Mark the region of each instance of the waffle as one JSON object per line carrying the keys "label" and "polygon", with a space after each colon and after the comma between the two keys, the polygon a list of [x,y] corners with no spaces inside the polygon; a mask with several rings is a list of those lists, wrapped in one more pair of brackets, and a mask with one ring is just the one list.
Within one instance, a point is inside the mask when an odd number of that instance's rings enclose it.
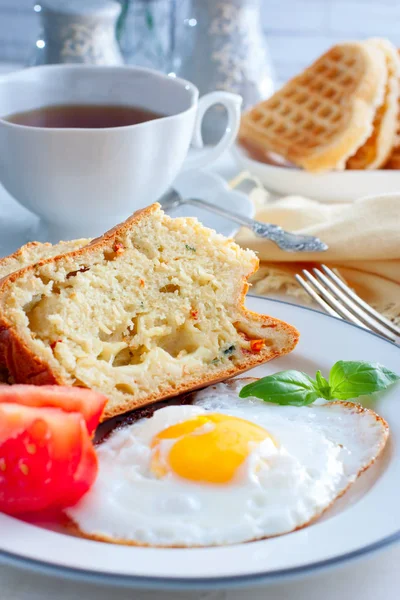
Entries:
{"label": "waffle", "polygon": [[268,100],[261,102],[243,116],[239,139],[280,155],[299,166],[313,172],[335,169],[344,169],[348,158],[369,138],[373,129],[373,122],[377,108],[383,103],[387,74],[385,55],[378,46],[363,42],[349,42],[334,46],[301,74],[291,80]]}
{"label": "waffle", "polygon": [[399,170],[400,168],[400,145],[397,145],[393,150],[393,151],[388,161],[385,166],[386,169],[395,170]]}
{"label": "waffle", "polygon": [[[388,169],[396,170],[400,169],[400,80],[399,82],[399,93],[397,109],[398,110],[397,115],[397,121],[396,138],[395,145],[390,156],[388,161],[384,167]],[[398,55],[400,59],[400,49],[398,49]]]}
{"label": "waffle", "polygon": [[350,157],[346,166],[347,169],[378,169],[387,161],[396,142],[396,134],[398,107],[398,101],[400,85],[399,79],[400,69],[400,58],[396,49],[389,41],[380,39],[373,39],[365,43],[374,45],[381,49],[385,54],[387,69],[387,77],[384,101],[377,111],[375,117],[373,125],[373,132],[364,145],[359,148],[354,156]]}

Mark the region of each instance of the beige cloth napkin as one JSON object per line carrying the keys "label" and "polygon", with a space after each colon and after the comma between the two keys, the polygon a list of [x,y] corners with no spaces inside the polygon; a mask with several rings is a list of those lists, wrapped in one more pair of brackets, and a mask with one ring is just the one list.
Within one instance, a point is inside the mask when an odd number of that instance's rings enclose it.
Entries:
{"label": "beige cloth napkin", "polygon": [[[350,204],[324,204],[298,196],[289,196],[272,202],[268,193],[258,185],[249,194],[256,207],[256,220],[277,224],[292,232],[315,235],[324,241],[330,248],[324,253],[293,254],[284,252],[271,242],[256,237],[247,229],[241,229],[236,237],[238,243],[257,252],[261,262],[260,268],[253,278],[253,292],[264,295],[274,292],[282,292],[308,301],[308,296],[294,279],[294,274],[300,272],[302,268],[315,266],[322,262],[337,269],[339,273],[356,292],[367,302],[394,321],[400,324],[400,196],[384,196],[359,200]],[[242,177],[232,183],[233,187],[244,178]]]}

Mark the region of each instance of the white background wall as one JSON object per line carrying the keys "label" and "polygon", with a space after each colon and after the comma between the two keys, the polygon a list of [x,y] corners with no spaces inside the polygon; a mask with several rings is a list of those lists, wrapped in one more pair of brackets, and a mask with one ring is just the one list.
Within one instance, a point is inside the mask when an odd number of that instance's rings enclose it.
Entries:
{"label": "white background wall", "polygon": [[[263,26],[277,74],[280,81],[290,77],[336,41],[373,36],[382,36],[387,37],[400,47],[400,0],[262,0],[262,18]],[[27,62],[32,54],[39,26],[39,17],[33,10],[34,0],[0,0],[0,61]]]}

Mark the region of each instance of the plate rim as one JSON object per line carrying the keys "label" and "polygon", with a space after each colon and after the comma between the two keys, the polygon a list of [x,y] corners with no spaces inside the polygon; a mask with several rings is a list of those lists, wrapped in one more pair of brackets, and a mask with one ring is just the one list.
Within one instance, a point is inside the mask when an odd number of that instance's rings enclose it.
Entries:
{"label": "plate rim", "polygon": [[[389,547],[400,542],[400,528],[399,530],[375,542],[353,551],[306,565],[285,568],[272,571],[246,575],[207,577],[198,578],[160,577],[133,575],[123,575],[108,573],[53,564],[37,559],[22,557],[17,554],[6,551],[0,549],[0,565],[8,565],[44,575],[57,576],[63,579],[104,585],[111,587],[130,589],[140,589],[173,591],[223,589],[245,587],[251,585],[265,585],[322,572],[349,562],[355,561]],[[360,330],[365,334],[374,336],[393,347],[400,352],[400,347],[379,335],[354,324],[307,306],[298,305],[287,301],[247,293],[247,297],[269,302],[287,305],[293,308],[313,312],[324,318],[333,319]]]}
{"label": "plate rim", "polygon": [[298,168],[289,168],[278,165],[265,163],[247,155],[245,150],[236,142],[232,148],[232,155],[241,169],[249,172],[261,182],[271,192],[280,196],[300,196],[324,203],[333,204],[353,203],[368,196],[378,197],[388,194],[399,195],[400,170],[380,169],[369,171],[352,170],[336,171],[311,172]]}
{"label": "plate rim", "polygon": [[[315,177],[315,173],[302,169],[299,167],[290,167],[259,161],[246,154],[246,150],[236,141],[232,147],[232,153],[237,160],[245,162],[249,164],[256,164],[268,171],[285,170],[291,170],[290,171],[305,177]],[[327,171],[317,174],[319,178],[325,177],[329,177],[353,179],[358,179],[366,175],[369,177],[382,178],[387,176],[387,174],[394,179],[399,179],[399,171],[394,169],[377,169],[368,171],[366,170],[363,171],[354,169],[355,170],[331,171]]]}
{"label": "plate rim", "polygon": [[175,578],[109,574],[88,570],[48,564],[44,561],[19,557],[18,555],[0,550],[0,565],[8,565],[41,575],[46,575],[58,577],[64,580],[97,584],[117,588],[168,591],[188,591],[203,590],[236,589],[251,586],[271,585],[275,583],[297,579],[318,574],[346,564],[360,560],[364,557],[369,556],[400,542],[400,530],[379,541],[359,549],[334,558],[316,562],[308,566],[304,566],[281,569],[267,573],[260,573],[249,575],[227,576],[208,578]]}

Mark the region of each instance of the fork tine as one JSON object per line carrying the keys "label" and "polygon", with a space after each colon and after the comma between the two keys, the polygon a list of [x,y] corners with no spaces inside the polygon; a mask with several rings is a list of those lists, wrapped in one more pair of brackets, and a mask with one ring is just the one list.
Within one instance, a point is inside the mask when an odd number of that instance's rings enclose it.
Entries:
{"label": "fork tine", "polygon": [[340,279],[330,268],[323,264],[322,263],[321,268],[328,277],[346,294],[367,313],[374,318],[392,332],[399,336],[400,336],[400,328],[395,325],[388,319],[383,316],[363,300]]}
{"label": "fork tine", "polygon": [[376,319],[372,317],[357,304],[345,294],[341,290],[338,286],[334,283],[323,273],[317,269],[312,270],[322,284],[331,292],[333,296],[343,304],[343,306],[364,323],[367,327],[385,337],[394,341],[395,339],[391,332],[385,327],[380,324]]}
{"label": "fork tine", "polygon": [[349,321],[354,323],[363,328],[368,329],[368,327],[336,299],[329,290],[326,289],[311,273],[304,269],[303,268],[303,273],[307,279],[314,287],[326,302],[327,302],[345,319]]}
{"label": "fork tine", "polygon": [[335,317],[342,319],[342,316],[337,312],[324,300],[315,291],[300,275],[296,274],[295,278],[297,281],[314,300],[328,313]]}

